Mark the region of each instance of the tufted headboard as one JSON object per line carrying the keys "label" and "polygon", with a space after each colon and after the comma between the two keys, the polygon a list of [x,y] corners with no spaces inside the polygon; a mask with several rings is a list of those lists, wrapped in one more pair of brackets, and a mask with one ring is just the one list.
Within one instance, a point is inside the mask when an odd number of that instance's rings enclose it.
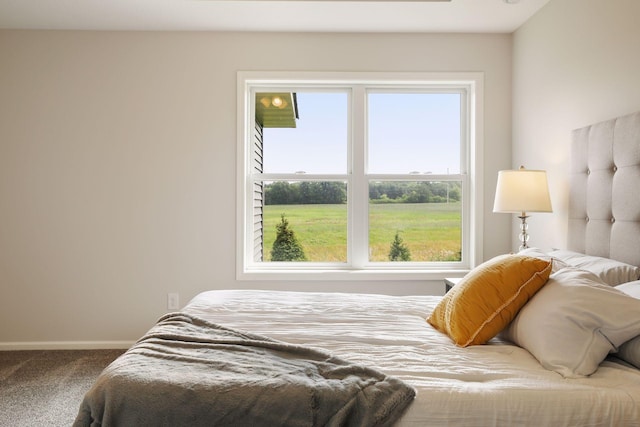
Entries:
{"label": "tufted headboard", "polygon": [[587,254],[611,258],[640,267],[640,112],[577,129],[572,132],[568,237],[568,249]]}

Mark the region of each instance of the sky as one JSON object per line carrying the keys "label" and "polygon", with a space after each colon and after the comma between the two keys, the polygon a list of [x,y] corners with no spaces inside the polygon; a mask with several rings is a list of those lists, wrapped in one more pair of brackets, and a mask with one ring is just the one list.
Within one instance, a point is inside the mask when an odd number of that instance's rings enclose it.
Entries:
{"label": "sky", "polygon": [[[456,174],[460,172],[460,95],[456,93],[381,93],[370,92],[368,96],[367,129],[368,173],[378,174],[409,173]],[[292,173],[299,172],[323,174],[347,174],[348,130],[348,93],[327,93],[297,92],[299,118],[296,128],[275,129],[269,128],[264,129],[264,173]]]}

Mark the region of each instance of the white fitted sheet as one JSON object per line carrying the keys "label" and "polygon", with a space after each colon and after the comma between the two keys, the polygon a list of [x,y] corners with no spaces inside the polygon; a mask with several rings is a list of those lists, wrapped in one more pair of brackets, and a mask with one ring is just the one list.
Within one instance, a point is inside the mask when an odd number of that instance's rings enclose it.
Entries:
{"label": "white fitted sheet", "polygon": [[545,369],[525,349],[494,339],[485,345],[462,348],[455,346],[450,339],[430,326],[425,319],[441,298],[432,296],[389,296],[366,294],[291,292],[271,291],[228,290],[205,292],[197,296],[185,307],[184,311],[227,326],[253,332],[291,343],[320,347],[350,361],[361,363],[402,379],[417,389],[417,396],[400,421],[399,426],[503,426],[640,426],[640,370],[613,360],[605,360],[594,375],[580,379],[565,379],[556,373]]}

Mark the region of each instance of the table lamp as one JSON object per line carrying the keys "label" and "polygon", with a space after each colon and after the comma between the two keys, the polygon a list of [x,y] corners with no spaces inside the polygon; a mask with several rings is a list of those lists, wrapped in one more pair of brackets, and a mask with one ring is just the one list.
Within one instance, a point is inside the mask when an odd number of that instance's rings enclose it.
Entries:
{"label": "table lamp", "polygon": [[528,217],[527,212],[552,212],[551,202],[548,187],[546,171],[540,170],[528,170],[521,166],[519,170],[505,170],[499,171],[498,175],[493,212],[502,213],[520,213],[518,217],[521,221],[520,230],[520,245],[519,250],[526,249],[528,245],[529,236],[527,232],[528,225],[526,221]]}

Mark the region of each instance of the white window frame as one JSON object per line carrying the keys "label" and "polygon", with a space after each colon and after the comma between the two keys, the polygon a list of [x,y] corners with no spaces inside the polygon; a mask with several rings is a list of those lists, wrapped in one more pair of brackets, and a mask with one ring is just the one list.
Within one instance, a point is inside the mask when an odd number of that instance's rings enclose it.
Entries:
{"label": "white window frame", "polygon": [[[477,72],[425,73],[327,72],[257,72],[239,71],[237,77],[237,238],[236,279],[241,280],[440,280],[450,275],[465,273],[482,261],[483,163],[483,74]],[[349,122],[349,169],[347,175],[305,175],[304,180],[338,180],[348,182],[348,263],[290,263],[270,262],[253,262],[253,217],[251,161],[250,148],[254,130],[254,90],[266,91],[291,87],[299,90],[305,86],[315,89],[323,85],[329,88],[354,88],[349,98],[351,116]],[[460,175],[432,175],[420,178],[413,175],[389,175],[363,174],[366,170],[365,141],[366,105],[356,105],[366,98],[365,86],[398,91],[421,87],[462,89],[466,95],[462,110],[462,154]],[[391,263],[371,262],[363,258],[367,251],[356,245],[368,245],[368,222],[362,218],[368,218],[368,181],[377,179],[442,181],[461,179],[463,187],[462,214],[462,237],[463,245],[462,262],[450,263],[429,262]],[[261,180],[292,178],[292,174],[260,174]]]}

